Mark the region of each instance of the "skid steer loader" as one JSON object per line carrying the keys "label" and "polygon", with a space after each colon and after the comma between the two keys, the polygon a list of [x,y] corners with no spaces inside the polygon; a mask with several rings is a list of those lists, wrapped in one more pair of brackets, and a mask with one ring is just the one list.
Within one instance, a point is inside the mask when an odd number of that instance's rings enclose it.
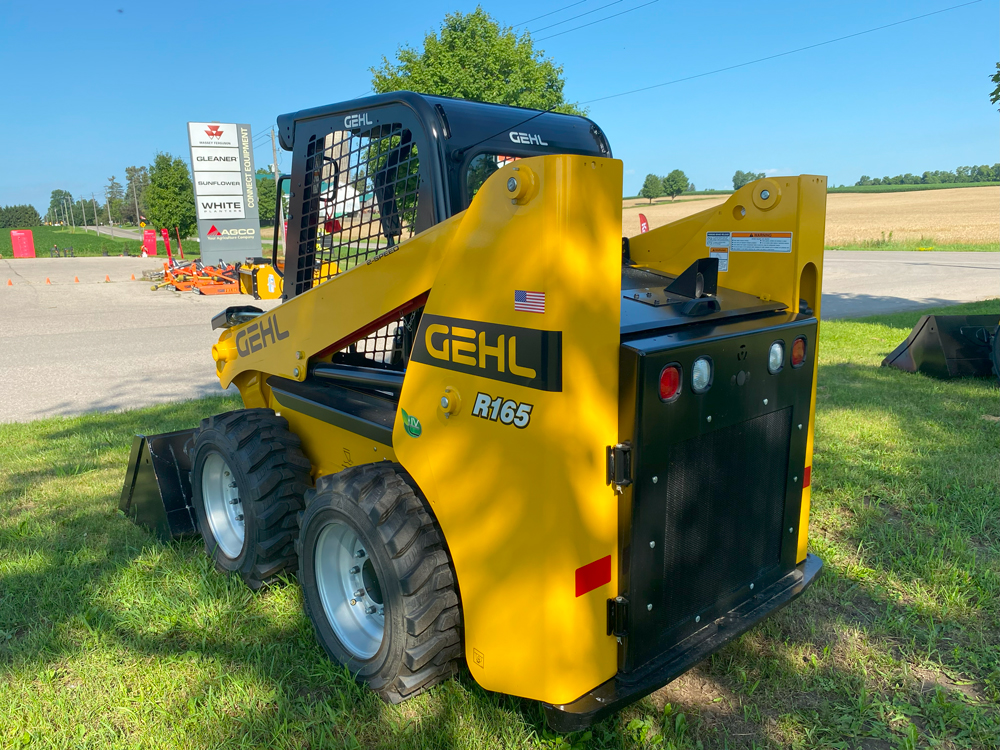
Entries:
{"label": "skid steer loader", "polygon": [[328,654],[389,702],[401,701],[450,676],[464,664],[481,687],[543,702],[549,725],[564,732],[584,727],[663,686],[803,592],[822,567],[807,547],[826,179],[816,176],[767,178],[743,187],[721,205],[634,237],[621,239],[623,171],[601,129],[589,119],[403,92],[302,111],[278,118],[282,148],[292,152],[287,256],[270,259],[282,275],[283,303],[266,313],[251,306],[229,307],[212,321],[222,334],[211,350],[221,385],[238,387],[246,408],[205,419],[197,429],[136,438],[120,505],[127,516],[169,538],[199,532],[219,570],[239,575],[252,589],[296,573],[317,638]]}

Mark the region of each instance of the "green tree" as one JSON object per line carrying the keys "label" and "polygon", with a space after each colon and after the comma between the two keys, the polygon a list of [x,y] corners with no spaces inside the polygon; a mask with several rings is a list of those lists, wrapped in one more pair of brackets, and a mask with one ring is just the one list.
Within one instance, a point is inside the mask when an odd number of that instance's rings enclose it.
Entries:
{"label": "green tree", "polygon": [[72,196],[70,192],[62,189],[56,189],[51,192],[49,208],[46,215],[49,222],[58,222],[63,220],[63,216],[64,210],[63,206],[64,202],[67,204],[72,201]]}
{"label": "green tree", "polygon": [[653,199],[664,195],[663,179],[653,174],[648,174],[645,179],[644,183],[639,193],[640,197],[649,199],[650,205]]}
{"label": "green tree", "polygon": [[735,191],[750,183],[759,179],[763,179],[766,175],[762,173],[744,172],[738,169],[733,176],[733,186]]}
{"label": "green tree", "polygon": [[191,236],[197,230],[193,186],[187,165],[183,160],[161,152],[156,155],[154,162],[149,169],[150,184],[146,191],[146,198],[149,211],[148,217],[155,228],[171,228],[178,226],[182,236]]}
{"label": "green tree", "polygon": [[25,204],[21,205],[5,206],[0,207],[0,228],[9,229],[19,229],[37,227],[41,225],[42,219],[33,205]]}
{"label": "green tree", "polygon": [[517,35],[511,27],[503,27],[480,6],[467,15],[460,12],[446,15],[439,33],[430,32],[425,36],[422,48],[398,47],[394,62],[383,56],[381,64],[370,69],[373,88],[378,94],[401,90],[545,110],[552,109],[562,113],[584,114],[585,110],[575,103],[567,102],[564,97],[563,68],[535,48],[529,33]]}
{"label": "green tree", "polygon": [[[995,88],[990,95],[990,100],[992,104],[996,104],[1000,103],[1000,61],[996,65],[997,70],[990,78],[991,82],[995,84]],[[1000,107],[998,107],[998,111],[1000,111]]]}
{"label": "green tree", "polygon": [[120,211],[123,221],[135,225],[139,225],[140,217],[136,215],[136,203],[138,203],[139,214],[143,216],[148,215],[145,200],[145,192],[149,184],[149,173],[146,166],[131,166],[126,168],[126,183]]}
{"label": "green tree", "polygon": [[276,186],[273,174],[265,169],[258,169],[255,174],[257,187],[259,219],[261,226],[272,226],[274,221],[276,198]]}
{"label": "green tree", "polygon": [[663,189],[665,194],[671,197],[672,200],[683,193],[687,188],[689,181],[683,170],[675,169],[668,174],[662,181]]}

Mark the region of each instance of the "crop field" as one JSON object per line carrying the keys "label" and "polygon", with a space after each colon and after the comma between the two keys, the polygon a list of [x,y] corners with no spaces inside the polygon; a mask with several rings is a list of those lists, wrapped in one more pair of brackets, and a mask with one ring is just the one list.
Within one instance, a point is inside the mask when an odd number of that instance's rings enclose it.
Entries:
{"label": "crop field", "polygon": [[[214,571],[197,539],[164,545],[116,513],[132,433],[188,428],[204,416],[237,407],[233,398],[215,398],[123,412],[0,426],[0,748],[405,748],[724,749],[835,748],[886,750],[932,747],[991,750],[1000,748],[1000,406],[992,380],[939,381],[878,367],[881,358],[906,336],[920,312],[822,323],[810,546],[826,563],[821,577],[802,597],[667,687],[587,732],[558,737],[544,729],[536,703],[482,691],[467,673],[399,707],[384,705],[330,663],[316,643],[294,579],[256,595]],[[1000,299],[946,310],[969,313],[1000,313]]]}
{"label": "crop field", "polygon": [[[102,256],[105,252],[109,255],[120,255],[125,252],[134,256],[141,254],[141,241],[103,234],[95,234],[93,230],[85,232],[81,227],[74,230],[64,227],[43,226],[31,228],[37,257],[50,257],[50,251],[54,244],[62,251],[72,246],[75,257]],[[0,230],[0,254],[5,258],[11,258],[13,253],[10,234],[10,230]],[[186,257],[197,257],[199,253],[199,244],[197,240],[185,240],[183,246]],[[177,248],[175,239],[171,237],[171,248],[176,254]],[[162,239],[158,244],[160,255],[164,254]]]}
{"label": "crop field", "polygon": [[[850,249],[916,249],[921,246],[942,249],[1000,251],[1000,186],[908,192],[866,194],[860,193],[837,193],[828,195],[826,238],[826,246]],[[639,233],[638,212],[645,213],[652,229],[723,203],[728,197],[710,197],[643,208],[639,205],[625,208],[623,215],[623,232],[627,237]]]}

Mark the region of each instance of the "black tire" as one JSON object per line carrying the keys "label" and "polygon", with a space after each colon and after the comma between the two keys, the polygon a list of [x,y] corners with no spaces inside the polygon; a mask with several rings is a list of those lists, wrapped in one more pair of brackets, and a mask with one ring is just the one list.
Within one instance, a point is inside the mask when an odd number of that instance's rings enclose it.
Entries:
{"label": "black tire", "polygon": [[[198,527],[204,539],[206,550],[220,571],[240,576],[249,588],[256,590],[274,581],[284,572],[294,572],[297,565],[294,544],[297,533],[297,514],[303,506],[305,492],[311,487],[309,461],[302,452],[299,438],[288,430],[288,422],[269,409],[244,409],[211,417],[202,421],[191,451],[191,484]],[[221,456],[231,472],[242,507],[244,537],[239,554],[227,555],[216,538],[207,516],[203,487],[203,474],[206,462],[213,453]]]}
{"label": "black tire", "polygon": [[[389,704],[401,702],[456,674],[462,660],[461,611],[453,569],[440,528],[409,475],[397,464],[383,463],[353,467],[318,480],[316,489],[308,492],[298,542],[299,582],[302,587],[306,611],[314,625],[318,640],[332,660],[346,667]],[[323,529],[332,524],[346,524],[363,544],[373,565],[384,613],[384,631],[376,652],[369,658],[359,658],[339,639],[327,616],[317,584],[316,561],[317,542]]]}

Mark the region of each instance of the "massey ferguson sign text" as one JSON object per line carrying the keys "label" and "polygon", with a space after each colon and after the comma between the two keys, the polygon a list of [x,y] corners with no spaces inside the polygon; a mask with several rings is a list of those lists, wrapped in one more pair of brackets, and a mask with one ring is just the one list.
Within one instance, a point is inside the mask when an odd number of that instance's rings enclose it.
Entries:
{"label": "massey ferguson sign text", "polygon": [[193,123],[188,124],[198,226],[203,258],[208,262],[234,262],[261,255],[259,216],[250,125],[229,123]]}

